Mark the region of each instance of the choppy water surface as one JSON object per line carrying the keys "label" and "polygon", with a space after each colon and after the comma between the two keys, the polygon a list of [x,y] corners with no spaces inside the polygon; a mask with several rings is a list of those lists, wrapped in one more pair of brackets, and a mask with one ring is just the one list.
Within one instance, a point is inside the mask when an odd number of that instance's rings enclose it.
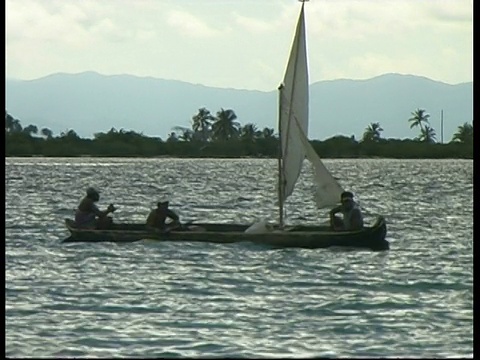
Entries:
{"label": "choppy water surface", "polygon": [[[101,189],[101,208],[113,201],[117,206],[115,221],[143,221],[157,200],[167,197],[184,220],[250,223],[259,219],[276,220],[275,193],[276,161],[264,159],[218,160],[162,159],[10,159],[6,160],[6,356],[129,357],[399,357],[434,357],[473,356],[473,162],[458,160],[328,160],[324,163],[346,188],[357,193],[369,221],[377,213],[387,217],[391,250],[387,252],[294,249],[274,250],[246,243],[226,245],[196,243],[142,242],[130,244],[59,244],[68,235],[62,219],[71,217],[86,188],[92,185]],[[327,220],[327,212],[315,210],[310,194],[311,179],[306,169],[286,207],[289,223],[312,223]]]}

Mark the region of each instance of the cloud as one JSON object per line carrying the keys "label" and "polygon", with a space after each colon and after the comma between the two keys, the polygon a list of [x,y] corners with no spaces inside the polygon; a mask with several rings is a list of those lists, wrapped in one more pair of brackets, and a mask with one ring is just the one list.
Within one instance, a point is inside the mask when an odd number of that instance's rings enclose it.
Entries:
{"label": "cloud", "polygon": [[254,33],[258,33],[267,32],[273,29],[275,25],[266,21],[261,20],[236,14],[234,15],[235,21],[236,23],[246,30]]}
{"label": "cloud", "polygon": [[7,2],[7,38],[10,43],[21,40],[40,42],[50,42],[60,46],[78,47],[83,48],[104,42],[125,42],[131,39],[147,39],[152,37],[151,27],[142,26],[141,22],[135,22],[126,15],[116,12],[114,8],[105,3],[87,0],[83,1],[59,1],[53,0],[49,1],[15,0],[15,6]]}
{"label": "cloud", "polygon": [[445,24],[452,25],[472,25],[473,17],[473,2],[454,0],[446,0],[433,3],[428,3],[424,8],[424,16],[429,16],[433,19]]}
{"label": "cloud", "polygon": [[216,37],[221,33],[213,28],[212,28],[206,23],[193,15],[185,11],[175,10],[170,12],[167,18],[168,24],[180,31],[184,35],[189,37],[200,38],[205,38]]}
{"label": "cloud", "polygon": [[[109,1],[87,0],[6,0],[6,60],[8,77],[35,78],[57,72],[75,72],[91,70],[105,74],[126,73],[195,82],[209,85],[267,90],[275,88],[284,70],[300,8],[298,1],[218,0],[121,0]],[[421,75],[452,83],[472,80],[473,70],[473,13],[471,0],[312,0],[305,4],[311,82],[339,77],[362,78],[378,75],[382,72],[400,72]]]}
{"label": "cloud", "polygon": [[390,34],[397,36],[406,31],[417,31],[422,28],[429,29],[440,26],[446,26],[456,23],[472,26],[472,7],[469,1],[459,0],[426,1],[408,0],[395,0],[385,1],[373,0],[351,1],[336,0],[338,1],[312,2],[307,14],[308,25],[312,34],[327,36],[343,39],[365,39],[372,35],[381,35],[386,36]]}

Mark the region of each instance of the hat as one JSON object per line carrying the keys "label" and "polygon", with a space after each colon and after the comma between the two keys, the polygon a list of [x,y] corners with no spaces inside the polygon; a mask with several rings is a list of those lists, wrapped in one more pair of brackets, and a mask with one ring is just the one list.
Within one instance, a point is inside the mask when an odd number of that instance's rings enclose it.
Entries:
{"label": "hat", "polygon": [[341,199],[348,198],[353,199],[354,197],[353,193],[349,191],[344,191],[341,195]]}
{"label": "hat", "polygon": [[86,189],[87,196],[99,195],[98,191],[94,188],[92,187],[90,187]]}
{"label": "hat", "polygon": [[160,201],[157,203],[157,207],[166,206],[164,205],[168,206],[169,205],[169,201],[167,200],[163,200],[165,201]]}

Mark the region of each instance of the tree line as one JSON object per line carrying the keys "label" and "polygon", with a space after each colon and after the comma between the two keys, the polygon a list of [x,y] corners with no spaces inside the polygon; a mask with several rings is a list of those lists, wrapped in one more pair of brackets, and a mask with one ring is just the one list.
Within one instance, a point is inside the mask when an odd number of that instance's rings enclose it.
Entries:
{"label": "tree line", "polygon": [[[93,156],[148,157],[161,156],[186,157],[277,157],[279,150],[279,139],[273,128],[266,127],[260,130],[254,123],[248,123],[242,126],[237,120],[235,112],[231,109],[220,109],[214,116],[207,108],[200,108],[191,120],[191,127],[175,126],[165,141],[157,137],[149,137],[131,130],[117,129],[113,128],[106,132],[95,133],[93,139],[80,138],[73,129],[68,129],[56,136],[47,128],[38,129],[36,125],[21,126],[20,120],[16,119],[6,111],[5,122],[5,142],[6,156]],[[417,127],[421,130],[419,136],[413,139],[384,139],[381,135],[383,130],[379,122],[372,123],[367,126],[360,141],[351,136],[335,136],[323,141],[315,140],[310,141],[313,147],[322,158],[384,157],[389,158],[473,158],[473,124],[465,123],[460,126],[450,142],[446,144],[437,143],[435,130],[429,124],[429,114],[423,109],[416,109],[408,120],[411,128]]]}

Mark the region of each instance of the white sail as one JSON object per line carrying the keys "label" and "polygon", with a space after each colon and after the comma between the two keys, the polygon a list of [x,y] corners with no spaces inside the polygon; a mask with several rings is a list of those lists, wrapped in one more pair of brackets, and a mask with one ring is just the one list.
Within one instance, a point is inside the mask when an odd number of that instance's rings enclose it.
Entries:
{"label": "white sail", "polygon": [[298,130],[303,147],[305,150],[307,159],[311,162],[313,170],[313,178],[315,185],[315,192],[314,197],[317,208],[321,209],[327,207],[333,206],[338,204],[341,194],[344,190],[337,181],[326,168],[307,138],[304,132]]}
{"label": "white sail", "polygon": [[309,116],[308,112],[309,104],[308,66],[307,61],[305,24],[304,17],[304,2],[302,6],[291,51],[282,85],[280,89],[279,129],[281,142],[280,180],[281,184],[279,194],[281,208],[285,199],[292,194],[302,168],[303,161],[305,157],[312,163],[315,187],[315,201],[318,209],[338,204],[343,189],[326,168],[308,140],[308,122]]}
{"label": "white sail", "polygon": [[308,102],[309,98],[308,85],[308,70],[306,50],[305,25],[304,16],[304,2],[302,6],[296,29],[295,35],[285,73],[283,83],[280,89],[279,129],[281,140],[282,171],[281,178],[282,183],[281,199],[281,203],[292,193],[296,182],[300,173],[303,161],[305,157],[305,150],[301,143],[297,126],[292,126],[294,117],[305,134],[308,134]]}

